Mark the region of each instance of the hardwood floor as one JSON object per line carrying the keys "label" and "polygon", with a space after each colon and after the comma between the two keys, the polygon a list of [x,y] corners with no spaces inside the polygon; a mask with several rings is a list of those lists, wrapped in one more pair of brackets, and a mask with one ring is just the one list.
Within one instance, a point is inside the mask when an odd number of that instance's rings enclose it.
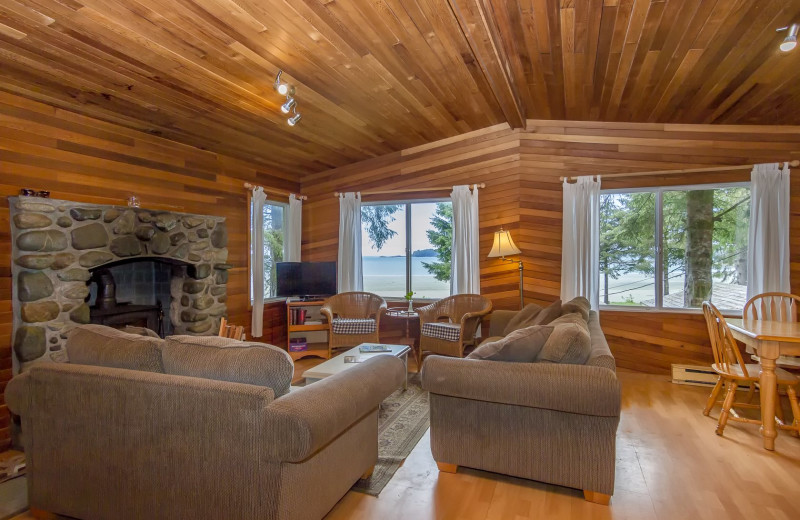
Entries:
{"label": "hardwood floor", "polygon": [[[585,502],[581,491],[462,468],[455,474],[439,473],[431,456],[428,435],[423,438],[378,498],[355,492],[348,493],[327,516],[329,520],[352,519],[413,520],[440,519],[479,520],[541,518],[564,519],[698,520],[707,519],[788,519],[800,517],[800,501],[796,498],[800,484],[800,440],[782,432],[777,440],[775,453],[763,450],[757,426],[729,423],[723,438],[714,434],[719,407],[707,418],[701,414],[709,389],[671,384],[666,376],[620,371],[619,375],[623,385],[623,414],[618,432],[616,490],[609,507]],[[297,375],[322,361],[312,358],[298,362]],[[34,518],[28,514],[22,514],[16,520]]]}

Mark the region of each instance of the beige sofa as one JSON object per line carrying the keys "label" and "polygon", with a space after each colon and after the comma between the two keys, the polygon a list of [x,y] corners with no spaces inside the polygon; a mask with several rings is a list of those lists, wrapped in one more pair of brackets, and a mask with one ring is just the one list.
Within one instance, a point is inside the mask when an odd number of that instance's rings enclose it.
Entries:
{"label": "beige sofa", "polygon": [[[620,417],[620,386],[616,376],[614,359],[608,347],[596,313],[586,310],[590,345],[585,364],[497,361],[481,359],[460,359],[432,356],[427,359],[422,369],[422,385],[430,394],[431,416],[431,444],[433,456],[442,471],[453,471],[462,466],[505,474],[583,490],[587,500],[606,504],[614,489],[615,459],[615,436]],[[516,313],[496,310],[491,317],[491,334],[497,338]]]}
{"label": "beige sofa", "polygon": [[209,518],[261,519],[321,519],[377,460],[377,409],[382,400],[403,384],[403,362],[390,356],[380,356],[310,386],[288,391],[293,369],[287,353],[274,347],[219,338],[144,338],[87,325],[70,337],[67,347],[72,363],[38,365],[9,382],[6,392],[7,405],[22,418],[27,464],[30,507],[86,520]]}

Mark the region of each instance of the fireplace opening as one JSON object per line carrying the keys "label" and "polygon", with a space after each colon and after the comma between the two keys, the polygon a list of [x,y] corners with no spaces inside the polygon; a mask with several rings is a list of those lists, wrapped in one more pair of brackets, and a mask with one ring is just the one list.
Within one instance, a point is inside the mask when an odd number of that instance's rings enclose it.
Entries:
{"label": "fireplace opening", "polygon": [[91,270],[92,276],[89,282],[90,292],[88,299],[90,310],[90,322],[120,328],[130,325],[148,328],[158,333],[162,337],[173,334],[174,328],[170,319],[171,285],[174,276],[183,279],[187,264],[152,258],[137,258],[124,260],[104,265]]}

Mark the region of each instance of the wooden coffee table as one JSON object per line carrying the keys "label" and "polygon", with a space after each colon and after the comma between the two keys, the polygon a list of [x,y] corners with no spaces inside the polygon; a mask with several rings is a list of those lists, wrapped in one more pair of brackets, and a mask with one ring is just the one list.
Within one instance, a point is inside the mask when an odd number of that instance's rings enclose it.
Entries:
{"label": "wooden coffee table", "polygon": [[343,371],[357,365],[359,363],[344,363],[345,356],[354,356],[362,362],[371,357],[382,355],[392,355],[402,360],[404,364],[406,376],[403,385],[403,390],[407,389],[408,355],[411,349],[408,345],[385,344],[381,343],[383,345],[390,348],[391,352],[362,353],[359,349],[360,345],[349,350],[341,354],[310,369],[305,371],[304,375],[307,384],[315,382]]}

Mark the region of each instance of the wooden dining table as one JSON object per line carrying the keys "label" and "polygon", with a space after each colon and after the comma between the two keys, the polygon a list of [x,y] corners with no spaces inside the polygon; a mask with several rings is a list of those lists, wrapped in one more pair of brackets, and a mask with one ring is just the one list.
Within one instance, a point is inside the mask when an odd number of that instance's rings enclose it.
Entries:
{"label": "wooden dining table", "polygon": [[777,397],[776,361],[781,355],[800,356],[800,322],[785,322],[750,319],[726,319],[728,325],[734,338],[744,343],[752,348],[760,358],[761,370],[759,375],[761,415],[762,419],[761,432],[765,449],[774,451],[774,446],[777,435],[777,429],[774,414],[767,411],[774,410]]}

